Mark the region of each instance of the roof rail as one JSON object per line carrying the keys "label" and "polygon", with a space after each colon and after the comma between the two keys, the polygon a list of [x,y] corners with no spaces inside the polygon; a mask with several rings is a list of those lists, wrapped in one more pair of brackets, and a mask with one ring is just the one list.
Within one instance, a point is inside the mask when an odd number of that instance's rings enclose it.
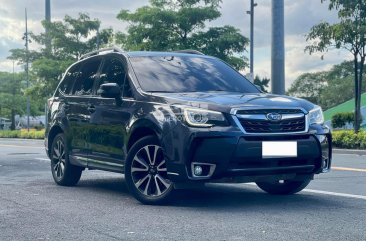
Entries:
{"label": "roof rail", "polygon": [[90,52],[81,56],[79,59],[80,60],[96,55],[97,55],[102,52],[108,51],[117,52],[124,52],[123,50],[118,47],[114,46],[113,47],[100,49],[95,51]]}
{"label": "roof rail", "polygon": [[172,51],[178,53],[194,54],[201,55],[206,55],[201,52],[196,50],[189,49],[185,49],[187,50],[182,50]]}

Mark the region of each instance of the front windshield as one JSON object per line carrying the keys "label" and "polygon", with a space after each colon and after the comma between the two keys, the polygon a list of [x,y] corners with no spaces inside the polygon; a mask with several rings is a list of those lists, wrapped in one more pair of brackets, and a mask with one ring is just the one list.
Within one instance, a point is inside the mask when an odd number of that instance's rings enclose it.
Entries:
{"label": "front windshield", "polygon": [[158,56],[140,57],[130,57],[132,65],[142,89],[147,92],[197,92],[220,91],[244,93],[257,93],[259,92],[255,86],[249,82],[246,78],[223,62],[217,59],[213,58],[194,56]]}

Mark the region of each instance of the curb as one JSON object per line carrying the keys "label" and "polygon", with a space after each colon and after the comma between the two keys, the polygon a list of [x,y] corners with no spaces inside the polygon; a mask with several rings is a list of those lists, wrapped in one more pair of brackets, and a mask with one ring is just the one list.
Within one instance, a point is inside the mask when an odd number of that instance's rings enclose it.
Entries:
{"label": "curb", "polygon": [[366,155],[366,150],[349,149],[333,149],[333,153],[336,154],[349,154],[362,155]]}

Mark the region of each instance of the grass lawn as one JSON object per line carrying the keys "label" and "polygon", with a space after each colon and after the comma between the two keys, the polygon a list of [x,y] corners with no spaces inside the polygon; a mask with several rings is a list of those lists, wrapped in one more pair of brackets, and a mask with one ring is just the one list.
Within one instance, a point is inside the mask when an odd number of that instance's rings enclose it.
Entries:
{"label": "grass lawn", "polygon": [[[332,116],[337,113],[342,112],[350,112],[354,111],[354,99],[352,99],[350,100],[332,108],[331,108],[324,112],[324,116],[326,121],[331,120]],[[361,107],[366,106],[366,93],[363,93],[361,97]],[[365,128],[366,128],[366,126],[362,127]]]}

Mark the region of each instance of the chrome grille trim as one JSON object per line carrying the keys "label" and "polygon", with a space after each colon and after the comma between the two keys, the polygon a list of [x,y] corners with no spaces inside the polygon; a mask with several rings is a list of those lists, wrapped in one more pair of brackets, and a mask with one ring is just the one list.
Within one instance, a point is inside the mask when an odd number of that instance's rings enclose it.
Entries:
{"label": "chrome grille trim", "polygon": [[[267,115],[261,114],[257,114],[249,115],[251,114],[247,114],[243,115],[235,115],[240,119],[244,119],[261,120],[268,120],[266,116]],[[280,120],[284,120],[300,118],[304,117],[305,114],[301,113],[297,114],[282,114],[282,119]],[[272,111],[276,112],[275,110]]]}
{"label": "chrome grille trim", "polygon": [[270,133],[262,132],[247,132],[244,127],[240,121],[240,119],[244,120],[256,120],[263,121],[267,120],[266,115],[264,114],[252,114],[236,115],[237,111],[240,110],[249,110],[260,111],[261,109],[254,108],[244,109],[232,109],[231,112],[232,117],[234,121],[238,127],[244,134],[249,135],[279,135],[300,134],[307,133],[309,130],[309,117],[308,112],[301,108],[285,108],[282,107],[278,108],[266,108],[266,110],[270,110],[274,112],[277,110],[289,109],[296,110],[300,110],[304,113],[292,114],[283,114],[282,116],[282,120],[287,120],[296,119],[304,117],[305,121],[305,123],[304,130],[291,132],[292,131],[286,132],[268,132]]}
{"label": "chrome grille trim", "polygon": [[240,107],[236,108],[232,108],[230,112],[231,115],[236,115],[238,111],[242,111],[241,110],[245,111],[266,110],[274,110],[272,111],[279,110],[287,109],[290,110],[301,110],[305,115],[308,114],[308,111],[301,107],[287,107],[285,108],[280,106],[276,107],[277,106],[263,108],[259,109],[258,110],[258,106],[250,106],[252,107],[248,107],[242,108]]}

